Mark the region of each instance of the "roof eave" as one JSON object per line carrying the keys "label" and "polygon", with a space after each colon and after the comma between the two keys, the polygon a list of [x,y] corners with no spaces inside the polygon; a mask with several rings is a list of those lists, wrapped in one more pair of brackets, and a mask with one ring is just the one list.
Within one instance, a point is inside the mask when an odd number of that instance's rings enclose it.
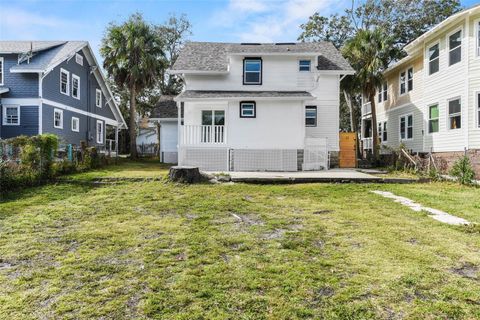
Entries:
{"label": "roof eave", "polygon": [[220,75],[227,74],[230,72],[227,70],[174,70],[170,69],[166,71],[170,74],[192,74],[211,75]]}
{"label": "roof eave", "polygon": [[184,98],[179,96],[174,99],[178,102],[189,101],[207,101],[216,100],[233,101],[244,100],[249,99],[247,100],[266,101],[276,100],[289,101],[307,101],[314,100],[317,98],[313,96],[307,97],[309,96],[287,97],[263,97],[247,96],[225,97],[210,97],[206,98],[202,97],[196,98]]}
{"label": "roof eave", "polygon": [[43,73],[44,71],[44,69],[36,68],[31,69],[25,68],[18,68],[12,67],[11,69],[10,67],[10,72],[13,73]]}
{"label": "roof eave", "polygon": [[355,71],[353,70],[317,70],[317,73],[321,74],[338,75],[354,75],[355,73]]}

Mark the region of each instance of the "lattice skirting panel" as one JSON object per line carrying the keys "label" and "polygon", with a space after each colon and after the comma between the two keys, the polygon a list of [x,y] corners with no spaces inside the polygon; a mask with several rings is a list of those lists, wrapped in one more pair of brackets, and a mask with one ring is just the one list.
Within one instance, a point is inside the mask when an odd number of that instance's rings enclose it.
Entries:
{"label": "lattice skirting panel", "polygon": [[297,149],[241,149],[233,149],[231,150],[233,162],[232,171],[298,171],[297,158]]}
{"label": "lattice skirting panel", "polygon": [[185,147],[180,149],[180,159],[179,164],[186,166],[192,166],[199,167],[200,170],[209,171],[229,171],[229,148],[205,148]]}

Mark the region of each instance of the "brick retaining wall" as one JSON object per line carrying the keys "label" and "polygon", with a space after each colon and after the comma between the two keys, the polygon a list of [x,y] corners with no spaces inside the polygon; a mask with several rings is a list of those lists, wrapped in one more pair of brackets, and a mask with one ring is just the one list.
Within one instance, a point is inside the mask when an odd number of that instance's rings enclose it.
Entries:
{"label": "brick retaining wall", "polygon": [[[439,162],[444,162],[446,166],[445,170],[446,168],[447,173],[458,159],[464,155],[464,152],[438,152],[433,154],[435,159]],[[467,154],[471,162],[476,174],[476,178],[480,180],[480,149],[468,150]],[[438,165],[442,166],[439,163]]]}

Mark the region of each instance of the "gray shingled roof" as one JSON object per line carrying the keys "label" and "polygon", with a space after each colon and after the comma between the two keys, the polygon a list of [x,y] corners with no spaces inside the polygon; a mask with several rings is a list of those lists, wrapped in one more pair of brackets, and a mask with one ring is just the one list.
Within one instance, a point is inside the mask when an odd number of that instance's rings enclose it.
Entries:
{"label": "gray shingled roof", "polygon": [[171,96],[165,96],[167,97],[162,97],[160,100],[153,109],[150,114],[150,118],[177,118],[178,114],[178,111],[176,103],[173,99],[175,97]]}
{"label": "gray shingled roof", "polygon": [[312,42],[285,44],[266,43],[257,45],[251,44],[227,43],[203,42],[187,42],[181,52],[177,60],[172,68],[172,71],[191,71],[228,72],[228,55],[234,55],[243,54],[247,55],[252,54],[260,55],[265,54],[273,54],[277,53],[282,54],[315,54],[320,56],[318,70],[330,70],[353,71],[349,64],[335,47],[329,42]]}
{"label": "gray shingled roof", "polygon": [[68,41],[0,41],[0,53],[13,53],[15,54],[27,52],[31,49],[35,52],[40,51],[54,47],[65,43]]}
{"label": "gray shingled roof", "polygon": [[68,41],[56,46],[51,47],[47,50],[43,50],[35,53],[33,57],[30,61],[30,63],[24,62],[19,65],[12,66],[10,71],[34,70],[38,69],[43,71],[49,69],[49,67],[54,66],[64,60],[73,55],[82,48],[88,44],[84,41]]}
{"label": "gray shingled roof", "polygon": [[204,98],[206,99],[211,98],[310,98],[314,97],[308,92],[304,91],[216,91],[190,90],[186,90],[177,96],[177,100],[197,98]]}

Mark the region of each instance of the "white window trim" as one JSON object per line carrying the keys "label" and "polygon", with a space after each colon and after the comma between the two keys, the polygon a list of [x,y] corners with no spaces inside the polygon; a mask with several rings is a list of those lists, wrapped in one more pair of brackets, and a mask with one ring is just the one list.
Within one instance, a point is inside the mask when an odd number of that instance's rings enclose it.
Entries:
{"label": "white window trim", "polygon": [[[305,73],[312,72],[312,60],[310,59],[298,59],[298,72],[302,73],[305,72]],[[309,69],[308,71],[302,70],[300,70],[300,61],[310,61]]]}
{"label": "white window trim", "polygon": [[[256,118],[256,103],[254,102],[241,102],[240,105],[240,114],[242,118]],[[243,106],[245,105],[250,105],[254,107],[251,109],[253,114],[249,115],[244,114],[244,110]]]}
{"label": "white window trim", "polygon": [[[398,88],[399,96],[403,96],[409,94],[413,89],[409,91],[408,88],[408,70],[411,69],[412,69],[412,82],[414,79],[414,72],[415,70],[412,64],[406,68],[400,71],[399,74],[398,78],[399,80],[399,86]],[[405,93],[401,93],[401,75],[404,71],[405,73]]]}
{"label": "white window trim", "polygon": [[[95,130],[96,136],[96,142],[99,144],[103,144],[104,136],[104,125],[103,121],[99,120],[97,120],[96,123],[96,132]],[[100,136],[99,135],[98,128],[98,124],[101,124],[102,131],[102,135]],[[98,138],[100,137],[100,139]]]}
{"label": "white window trim", "polygon": [[[413,113],[409,113],[401,115],[400,114],[399,121],[399,141],[410,141],[414,139],[414,128],[415,120],[413,116]],[[408,117],[411,116],[412,116],[412,137],[410,138],[408,138]],[[405,118],[405,138],[402,138],[401,135],[401,119],[404,118]]]}
{"label": "white window trim", "polygon": [[[77,132],[81,131],[79,129],[80,122],[78,117],[72,117],[71,120],[71,129],[73,132]],[[76,128],[75,130],[74,128],[74,124],[75,120],[77,125]]]}
{"label": "white window trim", "polygon": [[[463,51],[464,45],[464,31],[462,26],[460,26],[453,31],[447,34],[445,39],[446,43],[447,63],[447,67],[449,68],[454,66],[461,65],[464,60],[464,49]],[[452,65],[450,63],[450,52],[451,50],[449,40],[450,36],[458,32],[459,31],[461,31],[461,46],[460,44],[461,52],[461,58],[459,62]]]}
{"label": "white window trim", "polygon": [[[61,129],[63,129],[63,110],[55,108],[54,107],[53,118],[53,124],[54,128]],[[57,112],[60,113],[60,126],[56,126],[55,123],[55,115]]]}
{"label": "white window trim", "polygon": [[4,69],[5,71],[4,64],[4,58],[2,57],[0,57],[1,66],[0,71],[1,71],[0,84],[2,87],[4,84]]}
{"label": "white window trim", "polygon": [[[464,128],[463,119],[463,104],[461,96],[458,96],[453,98],[447,99],[446,110],[446,121],[447,131],[454,131],[461,130]],[[460,121],[461,127],[459,128],[454,129],[450,128],[450,118],[451,118],[449,110],[449,105],[450,101],[456,101],[454,100],[459,100],[460,102],[460,111],[461,123]]]}
{"label": "white window trim", "polygon": [[[376,97],[377,97],[378,104],[379,103],[383,103],[387,101],[388,99],[388,82],[386,81],[384,81],[379,87]],[[385,91],[387,93],[387,99],[384,99],[384,95]],[[386,87],[384,91],[384,89],[384,85],[386,85]],[[382,99],[378,99],[379,97]]]}
{"label": "white window trim", "polygon": [[83,66],[83,56],[78,53],[75,54],[75,59],[76,63]]}
{"label": "white window trim", "polygon": [[[80,89],[81,91],[80,77],[72,73],[72,97],[78,100],[80,100],[81,93]],[[73,83],[74,79],[78,80],[78,89],[77,91],[78,95],[77,97],[73,95],[73,86],[74,88]]]}
{"label": "white window trim", "polygon": [[476,52],[474,56],[478,59],[479,57],[480,59],[480,43],[479,38],[480,28],[479,23],[480,25],[480,19],[476,19],[475,21],[474,19],[474,28],[475,46],[475,50]]}
{"label": "white window trim", "polygon": [[[440,111],[440,104],[438,103],[434,103],[427,105],[427,116],[428,114],[427,123],[426,134],[430,136],[433,135],[440,133]],[[439,126],[439,127],[437,132],[430,132],[430,120],[436,120],[434,119],[430,119],[430,107],[432,107],[433,106],[437,106],[439,114],[438,118],[435,119],[438,120]]]}
{"label": "white window trim", "polygon": [[[3,105],[2,110],[3,108],[2,117],[2,125],[5,126],[20,126],[21,120],[21,109],[20,105]],[[18,119],[18,123],[15,124],[9,123],[6,122],[6,112],[7,108],[15,108],[17,109]]]}
{"label": "white window trim", "polygon": [[[96,89],[95,96],[95,103],[96,107],[101,108],[102,108],[102,91],[100,89]],[[100,94],[99,104],[97,104],[97,95]]]}
{"label": "white window trim", "polygon": [[475,104],[476,106],[476,114],[475,118],[476,120],[476,124],[474,127],[475,129],[480,130],[480,105],[479,101],[480,91],[476,91],[475,93],[475,97],[474,97],[476,100]]}
{"label": "white window trim", "polygon": [[[383,131],[382,132],[382,143],[387,143],[388,141],[388,127],[387,123],[388,123],[387,121],[383,121],[382,126]],[[383,133],[387,132],[385,133],[387,133],[387,138],[385,141],[383,138]]]}
{"label": "white window trim", "polygon": [[[70,96],[70,72],[62,68],[60,70],[60,93],[65,95]],[[62,92],[62,73],[68,74],[67,75],[66,88],[66,92]]]}
{"label": "white window trim", "polygon": [[[425,54],[426,60],[425,65],[427,65],[426,71],[426,75],[428,76],[432,76],[437,74],[440,73],[440,57],[441,55],[440,40],[438,40],[427,47],[426,46],[426,50]],[[438,45],[439,49],[439,56],[436,58],[439,62],[439,70],[436,72],[432,74],[430,74],[430,66],[429,53],[429,49],[436,45]]]}

